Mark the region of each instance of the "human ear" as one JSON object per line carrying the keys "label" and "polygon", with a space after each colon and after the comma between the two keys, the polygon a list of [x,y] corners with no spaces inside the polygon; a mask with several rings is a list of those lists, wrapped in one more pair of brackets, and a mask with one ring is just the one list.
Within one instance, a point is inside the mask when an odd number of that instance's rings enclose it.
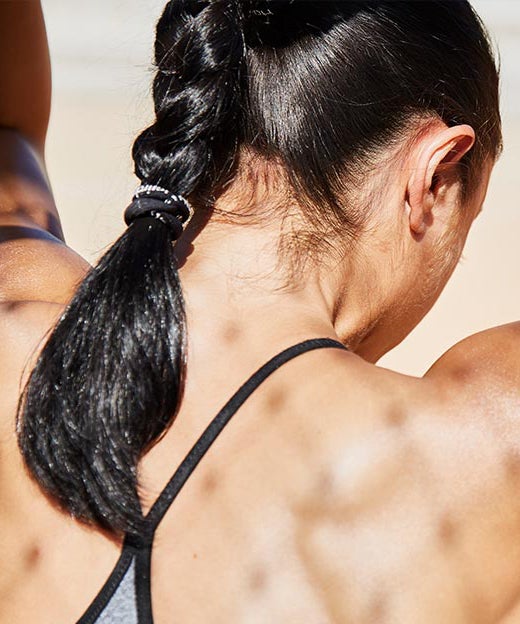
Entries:
{"label": "human ear", "polygon": [[437,188],[436,181],[439,175],[447,166],[456,164],[471,148],[475,141],[475,132],[471,126],[464,124],[451,127],[436,128],[429,131],[419,140],[412,153],[412,172],[408,182],[407,195],[409,226],[412,233],[417,236],[423,236],[428,226],[432,221],[432,213],[437,195]]}

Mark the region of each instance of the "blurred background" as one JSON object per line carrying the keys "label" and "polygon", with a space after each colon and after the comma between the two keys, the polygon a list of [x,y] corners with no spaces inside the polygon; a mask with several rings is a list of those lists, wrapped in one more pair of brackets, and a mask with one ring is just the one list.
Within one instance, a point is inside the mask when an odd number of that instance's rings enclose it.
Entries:
{"label": "blurred background", "polygon": [[[151,119],[152,48],[155,23],[166,0],[43,0],[52,58],[54,88],[52,113],[47,148],[48,167],[68,244],[92,263],[123,230],[122,214],[138,182],[132,173],[131,146],[136,135]],[[405,341],[380,361],[380,365],[410,374],[422,375],[445,350],[468,335],[488,327],[520,319],[520,213],[517,202],[520,173],[520,73],[520,2],[516,0],[474,0],[473,4],[487,25],[500,52],[502,72],[502,108],[504,123],[505,151],[494,172],[484,210],[474,224],[462,260],[434,309]]]}

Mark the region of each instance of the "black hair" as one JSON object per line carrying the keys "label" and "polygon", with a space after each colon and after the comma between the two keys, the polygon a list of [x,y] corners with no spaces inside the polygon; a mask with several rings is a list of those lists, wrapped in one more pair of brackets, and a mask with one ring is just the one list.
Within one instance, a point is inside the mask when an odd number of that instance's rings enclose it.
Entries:
{"label": "black hair", "polygon": [[[322,1],[175,0],[168,3],[157,25],[155,49],[156,74],[153,87],[156,121],[134,141],[135,173],[143,183],[160,185],[192,200],[197,210],[208,209],[236,173],[239,150],[244,145],[264,159],[281,161],[309,219],[345,237],[355,236],[364,215],[341,199],[348,188],[356,188],[388,144],[402,139],[418,118],[438,118],[450,126],[467,122],[476,130],[476,143],[457,165],[463,192],[471,192],[486,157],[498,157],[502,144],[498,95],[499,74],[488,35],[470,4],[464,0],[334,2]],[[186,316],[175,251],[167,228],[158,223],[156,227],[130,226],[88,273],[46,342],[20,399],[17,425],[19,445],[27,467],[42,488],[59,505],[80,520],[114,533],[142,530],[143,520],[139,499],[138,461],[172,424],[182,398],[186,361]]]}

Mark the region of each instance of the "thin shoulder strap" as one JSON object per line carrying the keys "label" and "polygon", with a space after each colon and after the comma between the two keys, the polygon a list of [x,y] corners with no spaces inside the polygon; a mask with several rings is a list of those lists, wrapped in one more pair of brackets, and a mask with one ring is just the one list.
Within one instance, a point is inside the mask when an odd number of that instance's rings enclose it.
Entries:
{"label": "thin shoulder strap", "polygon": [[328,338],[318,338],[303,341],[284,350],[272,358],[254,373],[234,394],[209,424],[182,462],[145,517],[152,535],[168,509],[193,471],[212,444],[239,408],[259,385],[276,370],[286,362],[305,352],[320,348],[329,347],[347,349],[343,344],[336,340]]}

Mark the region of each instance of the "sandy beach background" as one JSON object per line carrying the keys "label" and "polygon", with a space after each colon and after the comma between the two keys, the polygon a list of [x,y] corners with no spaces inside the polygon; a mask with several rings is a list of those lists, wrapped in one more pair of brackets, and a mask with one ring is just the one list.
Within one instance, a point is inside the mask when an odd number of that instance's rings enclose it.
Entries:
{"label": "sandy beach background", "polygon": [[[54,88],[53,106],[47,151],[48,167],[68,244],[93,262],[123,230],[122,214],[137,184],[132,172],[130,150],[134,138],[152,117],[150,87],[153,74],[151,59],[154,25],[164,4],[163,0],[43,0],[52,55]],[[484,210],[475,223],[465,250],[464,258],[434,309],[404,342],[381,360],[380,365],[420,376],[447,348],[471,333],[520,318],[520,213],[517,200],[520,177],[520,72],[520,3],[516,0],[474,0],[474,5],[488,26],[500,51],[502,66],[502,107],[504,122],[505,151],[494,173]]]}

